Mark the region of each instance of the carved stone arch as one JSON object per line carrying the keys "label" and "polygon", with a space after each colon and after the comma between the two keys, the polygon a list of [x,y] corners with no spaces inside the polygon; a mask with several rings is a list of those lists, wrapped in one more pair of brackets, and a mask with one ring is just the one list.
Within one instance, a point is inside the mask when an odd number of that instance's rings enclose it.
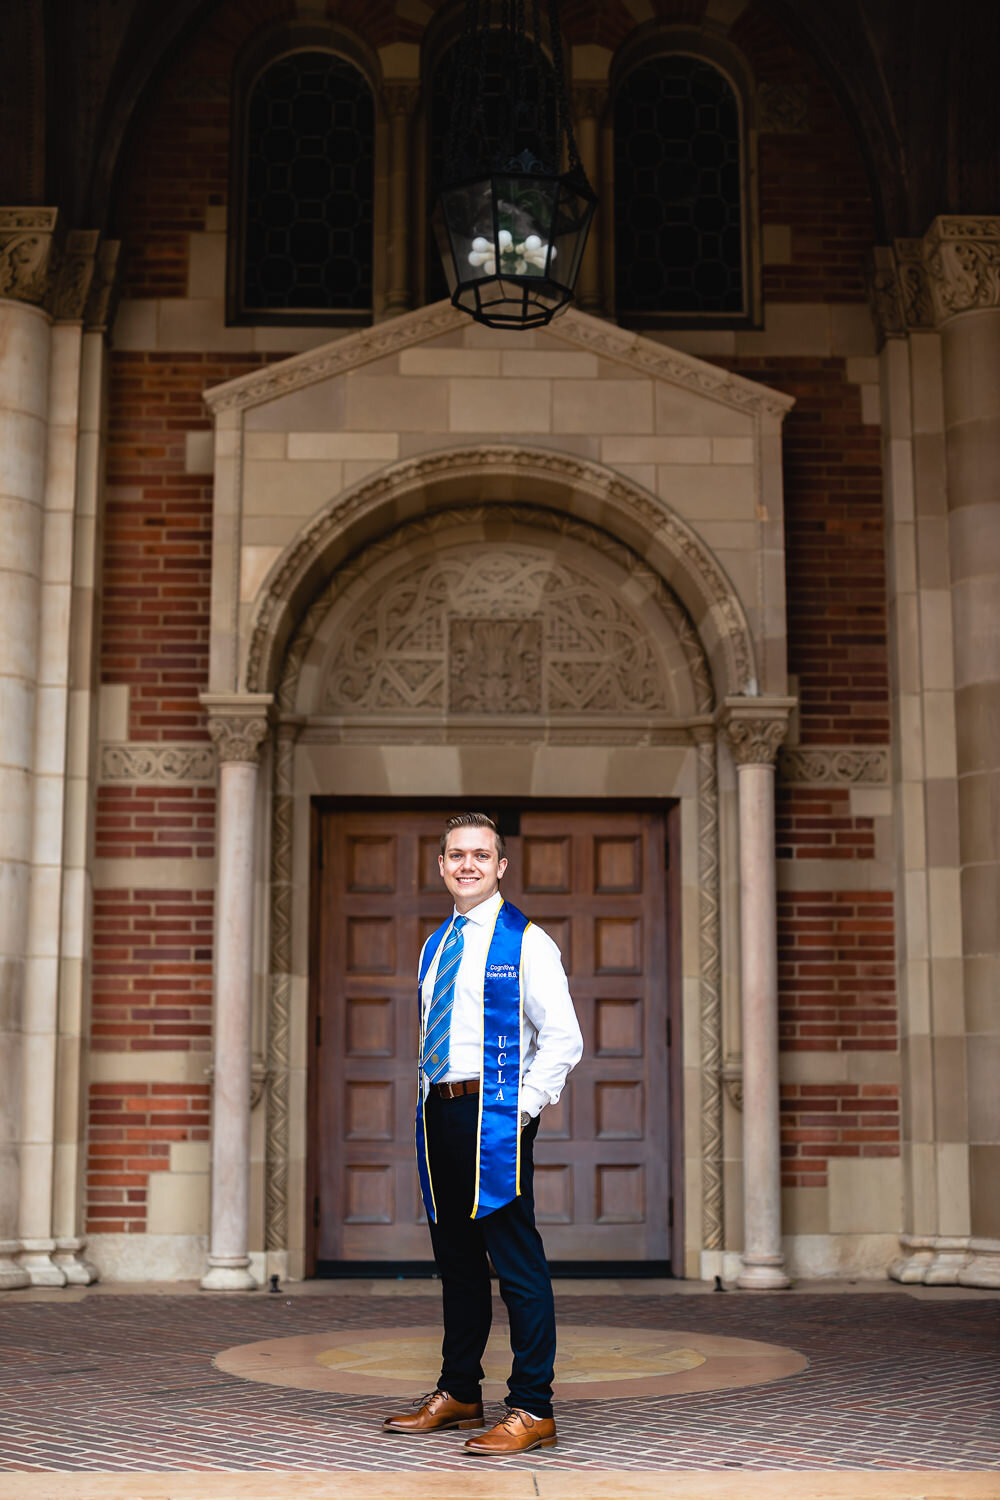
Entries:
{"label": "carved stone arch", "polygon": [[402,515],[415,518],[458,508],[507,506],[526,501],[538,510],[584,522],[637,554],[680,602],[692,623],[709,662],[714,698],[756,692],[757,673],[752,633],[735,589],[705,543],[687,523],[637,485],[595,462],[551,451],[499,445],[444,451],[388,468],[332,502],[305,527],[275,563],[256,601],[242,680],[248,692],[277,690],[291,638],[337,571],[393,528]]}
{"label": "carved stone arch", "polygon": [[[314,601],[290,641],[275,694],[280,712],[304,718],[324,710],[317,702],[317,678],[326,680],[331,644],[342,650],[346,624],[359,609],[370,608],[372,596],[402,571],[408,582],[413,570],[427,572],[436,562],[443,565],[473,546],[482,554],[482,542],[530,562],[531,543],[552,541],[552,557],[546,582],[574,580],[575,553],[600,559],[606,570],[604,584],[618,630],[636,629],[653,643],[658,632],[671,638],[652,645],[660,667],[679,690],[668,694],[673,704],[683,701],[677,717],[710,715],[715,705],[710,670],[699,637],[685,609],[659,576],[635,552],[592,524],[531,505],[497,504],[442,510],[403,524],[355,555]],[[502,608],[504,615],[523,611],[523,600],[518,607]],[[510,582],[503,580],[500,597],[509,596]],[[656,705],[625,705],[634,713]],[[313,681],[303,680],[311,671]]]}

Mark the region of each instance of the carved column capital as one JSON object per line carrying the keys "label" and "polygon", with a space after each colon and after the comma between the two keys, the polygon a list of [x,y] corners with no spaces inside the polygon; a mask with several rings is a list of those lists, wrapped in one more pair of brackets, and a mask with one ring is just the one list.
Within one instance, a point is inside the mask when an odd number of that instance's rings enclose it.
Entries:
{"label": "carved column capital", "polygon": [[416,82],[407,81],[401,82],[389,81],[384,84],[383,95],[387,112],[392,117],[403,117],[409,119],[414,113],[420,100],[420,88]]}
{"label": "carved column capital", "polygon": [[50,288],[50,274],[55,254],[55,237],[58,209],[43,207],[0,207],[0,296],[38,306],[45,304]]}
{"label": "carved column capital", "polygon": [[751,698],[732,697],[725,699],[720,711],[720,724],[727,737],[737,766],[756,765],[774,767],[778,751],[787,734],[788,718],[797,700],[790,698]]}
{"label": "carved column capital", "polygon": [[940,324],[961,313],[1000,308],[1000,216],[947,215],[936,218],[924,237],[922,249],[936,322]]}
{"label": "carved column capital", "polygon": [[589,80],[573,84],[571,91],[573,113],[577,120],[590,119],[599,119],[603,116],[608,100],[608,85],[606,80]]}
{"label": "carved column capital", "polygon": [[256,765],[259,761],[261,746],[268,733],[269,712],[274,697],[269,694],[252,694],[236,695],[202,694],[200,701],[207,711],[209,732],[215,744],[220,764],[239,763]]}
{"label": "carved column capital", "polygon": [[889,246],[876,246],[868,272],[868,287],[872,310],[880,343],[889,338],[907,336],[911,331],[935,328],[935,317],[928,273],[924,258],[924,249],[922,240],[898,238]]}

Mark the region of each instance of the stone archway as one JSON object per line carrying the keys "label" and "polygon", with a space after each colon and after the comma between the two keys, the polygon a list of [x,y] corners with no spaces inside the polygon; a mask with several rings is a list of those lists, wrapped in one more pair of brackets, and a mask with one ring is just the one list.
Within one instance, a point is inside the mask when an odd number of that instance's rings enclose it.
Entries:
{"label": "stone archway", "polygon": [[[317,595],[287,642],[279,677],[273,681],[278,712],[272,805],[270,892],[271,927],[265,1216],[267,1251],[280,1257],[296,1234],[290,1219],[289,1185],[296,1175],[288,1145],[296,1109],[291,1097],[295,911],[302,898],[302,870],[296,878],[296,744],[304,724],[324,722],[333,736],[345,722],[352,737],[379,742],[389,709],[396,741],[439,742],[460,727],[461,713],[449,716],[439,695],[429,716],[425,704],[402,701],[394,673],[389,695],[380,698],[369,669],[373,660],[410,635],[396,602],[401,577],[412,608],[423,619],[429,599],[441,607],[441,574],[448,574],[447,591],[460,612],[472,581],[480,609],[503,615],[506,626],[517,626],[517,615],[537,613],[542,589],[552,618],[552,602],[587,590],[587,576],[612,604],[606,624],[618,637],[656,639],[657,664],[644,661],[638,672],[643,683],[658,678],[660,690],[619,693],[616,701],[589,699],[575,716],[566,700],[535,703],[551,734],[582,745],[636,740],[651,744],[684,740],[695,760],[690,799],[697,819],[697,848],[690,851],[698,942],[697,1029],[701,1045],[697,1074],[700,1108],[699,1241],[702,1248],[720,1252],[723,1245],[721,1061],[721,954],[718,833],[717,743],[711,715],[717,704],[709,664],[694,623],[660,574],[625,544],[584,520],[534,504],[499,501],[436,509],[391,530],[349,559]],[[496,594],[485,601],[475,558],[486,539],[500,575]],[[539,542],[552,553],[539,579],[530,554]],[[421,661],[443,647],[421,630]],[[590,669],[595,683],[607,680],[591,658]],[[384,632],[386,614],[394,621],[392,640]],[[441,682],[429,669],[421,680]],[[368,642],[360,657],[355,643]]]}
{"label": "stone archway", "polygon": [[756,694],[758,675],[753,637],[739,596],[708,547],[691,526],[636,485],[602,465],[548,450],[494,445],[453,449],[382,470],[377,476],[338,497],[303,528],[274,565],[257,597],[240,675],[246,693],[268,692],[276,686],[286,648],[297,626],[337,570],[405,516],[429,515],[474,501],[485,506],[508,504],[530,494],[532,505],[593,525],[632,550],[656,572],[688,613],[710,663],[717,696]]}

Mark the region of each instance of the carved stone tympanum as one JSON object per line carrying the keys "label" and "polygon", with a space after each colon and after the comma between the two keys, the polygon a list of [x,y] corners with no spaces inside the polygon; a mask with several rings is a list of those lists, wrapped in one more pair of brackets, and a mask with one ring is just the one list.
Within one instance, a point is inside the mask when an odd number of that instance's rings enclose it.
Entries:
{"label": "carved stone tympanum", "polygon": [[342,623],[321,704],[329,713],[443,711],[454,714],[648,712],[666,709],[669,697],[647,627],[599,581],[556,559],[548,549],[522,546],[458,546],[414,564],[384,586]]}

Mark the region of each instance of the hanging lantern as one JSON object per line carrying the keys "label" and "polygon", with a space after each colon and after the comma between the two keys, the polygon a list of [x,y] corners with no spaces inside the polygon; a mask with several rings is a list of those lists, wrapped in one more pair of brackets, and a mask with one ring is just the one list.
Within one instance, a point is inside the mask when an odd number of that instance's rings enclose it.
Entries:
{"label": "hanging lantern", "polygon": [[[557,0],[545,0],[549,48],[546,56],[541,0],[533,0],[530,30],[525,20],[526,0],[466,0],[465,25],[460,48],[440,196],[432,219],[453,303],[488,327],[522,329],[544,326],[570,303],[597,200],[580,162],[569,112],[562,57]],[[503,87],[499,94],[484,87],[487,69],[501,72]]]}

